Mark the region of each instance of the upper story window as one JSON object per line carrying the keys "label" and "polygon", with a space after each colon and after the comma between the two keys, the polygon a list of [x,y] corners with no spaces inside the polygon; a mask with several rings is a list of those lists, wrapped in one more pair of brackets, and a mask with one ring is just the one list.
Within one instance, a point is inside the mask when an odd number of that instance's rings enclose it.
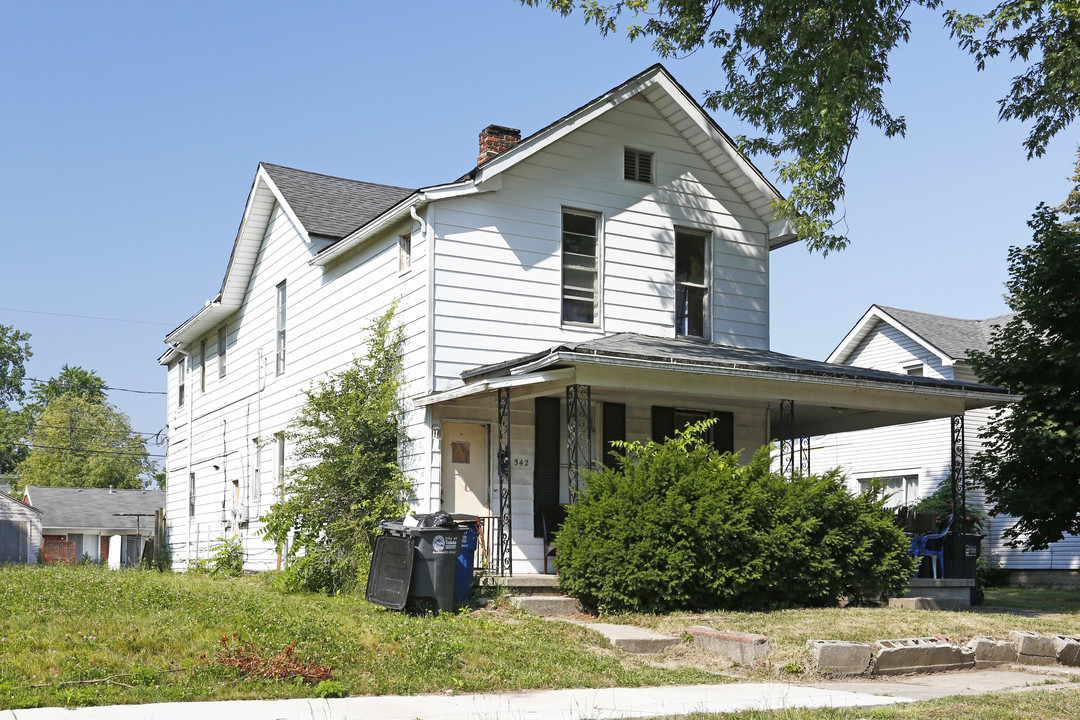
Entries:
{"label": "upper story window", "polygon": [[599,216],[576,211],[564,210],[562,214],[562,319],[563,323],[597,324],[598,306],[598,234]]}
{"label": "upper story window", "polygon": [[223,326],[218,329],[217,334],[218,371],[219,378],[225,377],[226,371],[226,354],[227,332],[227,326]]}
{"label": "upper story window", "polygon": [[903,368],[904,374],[911,376],[916,376],[921,377],[925,375],[924,364],[920,362],[915,364],[905,365]]}
{"label": "upper story window", "polygon": [[284,281],[277,286],[277,311],[276,315],[277,319],[276,332],[276,374],[281,375],[285,369],[286,335],[286,283]]}
{"label": "upper story window", "polygon": [[624,179],[644,183],[653,183],[653,154],[647,152],[626,148],[624,150]]}
{"label": "upper story window", "polygon": [[206,350],[207,342],[205,338],[200,341],[199,358],[199,387],[200,393],[205,393],[206,375]]}
{"label": "upper story window", "polygon": [[178,407],[183,407],[185,403],[186,385],[186,357],[181,356],[177,364],[178,368]]}
{"label": "upper story window", "polygon": [[708,324],[708,291],[707,256],[706,249],[708,236],[702,233],[677,229],[675,235],[675,285],[676,319],[675,329],[677,335],[705,337]]}
{"label": "upper story window", "polygon": [[404,234],[399,236],[398,248],[399,250],[399,273],[406,273],[411,267],[411,234]]}

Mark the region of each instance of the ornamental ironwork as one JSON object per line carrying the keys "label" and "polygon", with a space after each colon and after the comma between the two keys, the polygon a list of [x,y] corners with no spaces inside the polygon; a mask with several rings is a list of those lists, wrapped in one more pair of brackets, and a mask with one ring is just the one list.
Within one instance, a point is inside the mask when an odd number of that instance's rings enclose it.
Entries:
{"label": "ornamental ironwork", "polygon": [[568,476],[569,499],[571,504],[576,502],[580,489],[582,471],[591,467],[592,436],[591,431],[591,385],[567,385],[566,397],[567,419]]}
{"label": "ornamental ironwork", "polygon": [[[951,417],[951,506],[953,510],[953,522],[954,532],[956,536],[968,533],[967,522],[966,490],[965,447],[965,415],[956,415]],[[960,568],[962,563],[961,554],[964,550],[962,542],[953,542],[954,568]]]}
{"label": "ornamental ironwork", "polygon": [[499,388],[498,393],[498,454],[497,458],[499,493],[499,528],[497,562],[497,570],[499,575],[512,574],[512,537],[511,514],[512,508],[511,477],[510,424],[510,388]]}

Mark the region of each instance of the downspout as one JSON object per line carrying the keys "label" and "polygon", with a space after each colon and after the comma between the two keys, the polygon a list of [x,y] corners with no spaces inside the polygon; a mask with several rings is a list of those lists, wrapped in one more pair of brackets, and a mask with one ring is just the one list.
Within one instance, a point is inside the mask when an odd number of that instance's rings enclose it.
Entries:
{"label": "downspout", "polygon": [[[427,210],[432,223],[422,224],[427,245],[427,254],[426,343],[427,356],[426,360],[427,390],[429,394],[435,392],[435,374],[434,370],[435,352],[434,343],[435,321],[435,240],[434,221],[436,210],[432,203]],[[441,467],[435,467],[436,447],[434,408],[428,405],[425,409],[427,422],[425,424],[428,430],[428,509],[433,510],[431,491],[436,475],[441,479]]]}
{"label": "downspout", "polygon": [[[192,453],[193,439],[193,430],[192,426],[193,416],[194,393],[186,393],[185,386],[186,401],[188,409],[187,418],[187,429],[188,435],[186,468],[189,476],[188,481],[193,471],[193,457]],[[188,512],[186,521],[187,569],[191,568],[191,539],[192,513]],[[180,348],[179,344],[173,347],[177,353],[182,356],[181,363],[187,363],[190,359],[190,355]],[[191,492],[190,481],[185,483]],[[185,384],[186,384],[187,371],[185,367]],[[196,543],[196,556],[198,548]]]}

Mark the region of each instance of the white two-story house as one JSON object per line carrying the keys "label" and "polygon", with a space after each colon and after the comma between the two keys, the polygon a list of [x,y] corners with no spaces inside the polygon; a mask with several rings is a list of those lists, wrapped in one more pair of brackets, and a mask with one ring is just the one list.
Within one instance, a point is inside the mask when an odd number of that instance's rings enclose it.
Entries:
{"label": "white two-story house", "polygon": [[1003,401],[1003,391],[988,386],[822,363],[769,352],[769,253],[797,240],[771,210],[778,193],[694,99],[658,64],[523,139],[510,128],[490,126],[481,133],[478,165],[458,180],[417,189],[384,186],[263,164],[257,170],[219,294],[169,335],[160,363],[168,368],[168,529],[175,562],[181,567],[227,535],[243,540],[249,569],[275,568],[278,558],[259,530],[292,461],[285,431],[313,382],[345,367],[364,346],[364,328],[395,300],[405,333],[406,433],[400,463],[415,485],[417,511],[465,512],[487,518],[494,569],[516,573],[543,572],[545,512],[574,499],[583,470],[602,460],[612,440],[663,437],[691,419],[716,417],[712,440],[719,448],[751,452],[776,438],[782,441],[782,463],[790,473],[806,445],[795,440],[823,433],[954,415]]}
{"label": "white two-story house", "polygon": [[[1007,315],[982,319],[962,319],[878,305],[869,308],[829,356],[827,362],[892,371],[907,375],[976,382],[977,378],[969,361],[970,350],[986,351],[993,328],[1007,323],[1013,316]],[[812,462],[818,467],[839,467],[847,476],[851,489],[858,490],[873,478],[888,484],[892,505],[913,504],[933,493],[951,474],[951,450],[949,420],[942,419],[815,438]],[[1044,550],[1030,551],[1008,546],[1001,533],[1015,524],[1016,518],[1004,515],[990,518],[982,551],[997,554],[1002,566],[1013,571],[1019,581],[1050,584],[1066,582],[1063,576],[1080,570],[1080,537],[1068,535]],[[988,407],[966,412],[964,451],[967,463],[983,449],[981,434],[992,412]],[[977,487],[968,492],[968,503],[985,509],[985,499]]]}

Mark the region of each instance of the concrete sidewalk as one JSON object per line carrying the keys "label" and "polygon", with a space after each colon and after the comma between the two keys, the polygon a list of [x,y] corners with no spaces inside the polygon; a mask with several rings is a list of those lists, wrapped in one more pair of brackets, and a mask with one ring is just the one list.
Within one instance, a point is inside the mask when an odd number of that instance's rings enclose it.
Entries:
{"label": "concrete sidewalk", "polygon": [[[688,714],[694,712],[733,712],[743,710],[806,707],[841,707],[886,705],[947,696],[1012,691],[1033,688],[1076,688],[1068,673],[1020,671],[999,669],[835,682],[802,685],[778,682],[633,688],[582,689],[489,694],[361,697],[325,700],[286,700],[173,703],[95,707],[74,709],[52,708],[0,711],[0,720],[261,720],[530,720],[599,720]],[[1047,679],[1061,680],[1062,685],[1044,685]]]}

